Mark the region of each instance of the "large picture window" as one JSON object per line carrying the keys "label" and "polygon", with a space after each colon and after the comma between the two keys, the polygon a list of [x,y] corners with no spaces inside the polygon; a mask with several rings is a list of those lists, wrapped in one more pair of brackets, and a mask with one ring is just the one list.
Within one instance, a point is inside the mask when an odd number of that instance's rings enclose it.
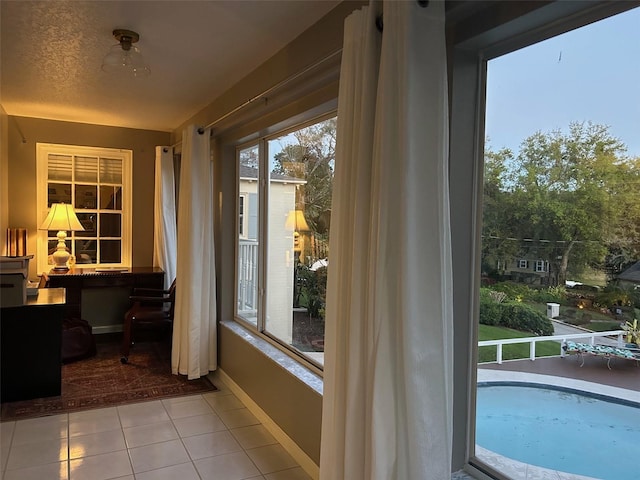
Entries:
{"label": "large picture window", "polygon": [[[38,213],[37,224],[41,223],[52,203],[65,203],[73,206],[85,231],[68,232],[67,245],[78,267],[131,267],[131,185],[132,151],[126,150],[37,143],[37,179],[38,183],[37,198]],[[51,266],[50,257],[57,245],[56,232],[38,231],[37,259],[39,271],[47,271]]]}
{"label": "large picture window", "polygon": [[[633,284],[625,282],[624,272],[640,262],[640,189],[640,149],[637,112],[640,96],[629,70],[639,70],[622,59],[638,56],[640,9],[625,12],[511,52],[487,61],[486,129],[479,287],[477,330],[481,345],[478,350],[474,446],[476,459],[501,475],[495,478],[630,478],[628,472],[635,469],[633,460],[640,431],[628,427],[639,409],[630,407],[625,414],[619,402],[638,398],[638,376],[633,374],[638,346],[622,339],[640,313],[640,298]],[[632,440],[612,448],[622,431],[631,432]],[[608,435],[612,437],[595,448],[591,439]],[[606,460],[613,454],[618,459],[614,465]]]}
{"label": "large picture window", "polygon": [[324,360],[324,313],[329,252],[328,248],[334,168],[336,121],[335,117],[308,126],[261,139],[257,144],[239,148],[237,156],[239,166],[238,189],[238,223],[236,302],[237,316],[280,343],[322,365]]}

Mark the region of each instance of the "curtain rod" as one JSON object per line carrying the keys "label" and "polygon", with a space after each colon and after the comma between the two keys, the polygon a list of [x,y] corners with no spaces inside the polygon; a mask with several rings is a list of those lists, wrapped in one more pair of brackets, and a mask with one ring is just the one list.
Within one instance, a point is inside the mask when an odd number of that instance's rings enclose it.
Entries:
{"label": "curtain rod", "polygon": [[[377,28],[379,32],[383,32],[383,18],[382,14],[378,16],[377,16],[375,20],[376,28]],[[427,8],[429,4],[429,0],[416,0],[417,5],[423,8]]]}
{"label": "curtain rod", "polygon": [[[265,97],[269,94],[279,89],[337,55],[342,54],[342,48],[340,48],[329,54],[300,71],[270,87],[241,104],[205,126],[198,129],[198,133],[202,134],[205,130],[214,126],[252,103]],[[376,18],[376,26],[381,33],[383,30],[383,17],[381,15]],[[429,5],[429,0],[415,0],[420,7],[425,8]],[[182,144],[181,140],[170,146],[172,148]]]}
{"label": "curtain rod", "polygon": [[[258,100],[265,98],[266,96],[302,76],[325,62],[342,53],[342,48],[340,48],[335,51],[323,57],[309,66],[272,86],[260,93],[254,96],[205,126],[198,129],[198,133],[202,134],[205,130],[210,128],[221,122],[230,116],[234,114]],[[174,148],[183,142],[181,140],[170,147]]]}

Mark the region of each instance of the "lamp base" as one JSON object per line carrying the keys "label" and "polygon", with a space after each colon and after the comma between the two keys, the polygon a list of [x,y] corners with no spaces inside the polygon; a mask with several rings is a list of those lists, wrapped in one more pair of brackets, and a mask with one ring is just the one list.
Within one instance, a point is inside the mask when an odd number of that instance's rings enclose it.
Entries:
{"label": "lamp base", "polygon": [[60,272],[65,272],[69,270],[67,263],[70,257],[70,254],[67,249],[65,243],[66,235],[66,231],[59,231],[57,235],[58,241],[56,249],[52,256],[53,261],[54,265],[53,271]]}

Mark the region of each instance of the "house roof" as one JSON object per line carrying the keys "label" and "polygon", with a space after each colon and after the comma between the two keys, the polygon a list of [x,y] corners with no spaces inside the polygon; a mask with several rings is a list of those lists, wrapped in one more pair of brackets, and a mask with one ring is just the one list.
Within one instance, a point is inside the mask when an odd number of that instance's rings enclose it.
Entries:
{"label": "house roof", "polygon": [[639,261],[618,275],[617,279],[636,283],[640,283],[640,261]]}
{"label": "house roof", "polygon": [[[258,180],[258,170],[259,169],[240,164],[240,180]],[[284,183],[288,183],[303,184],[308,183],[303,179],[289,176],[277,173],[271,172],[270,178],[274,181],[278,181]]]}

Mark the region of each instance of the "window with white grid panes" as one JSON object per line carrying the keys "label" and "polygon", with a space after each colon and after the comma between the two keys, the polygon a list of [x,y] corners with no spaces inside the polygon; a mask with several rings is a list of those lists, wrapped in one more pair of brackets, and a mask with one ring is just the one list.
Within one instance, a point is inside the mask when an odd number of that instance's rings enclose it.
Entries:
{"label": "window with white grid panes", "polygon": [[[84,230],[75,232],[67,232],[67,246],[77,267],[131,267],[131,185],[132,151],[126,150],[38,143],[37,148],[37,176],[38,180],[36,225],[40,225],[52,203],[66,203],[72,205]],[[47,271],[51,265],[49,258],[57,246],[56,231],[39,231],[37,251],[38,271]]]}

